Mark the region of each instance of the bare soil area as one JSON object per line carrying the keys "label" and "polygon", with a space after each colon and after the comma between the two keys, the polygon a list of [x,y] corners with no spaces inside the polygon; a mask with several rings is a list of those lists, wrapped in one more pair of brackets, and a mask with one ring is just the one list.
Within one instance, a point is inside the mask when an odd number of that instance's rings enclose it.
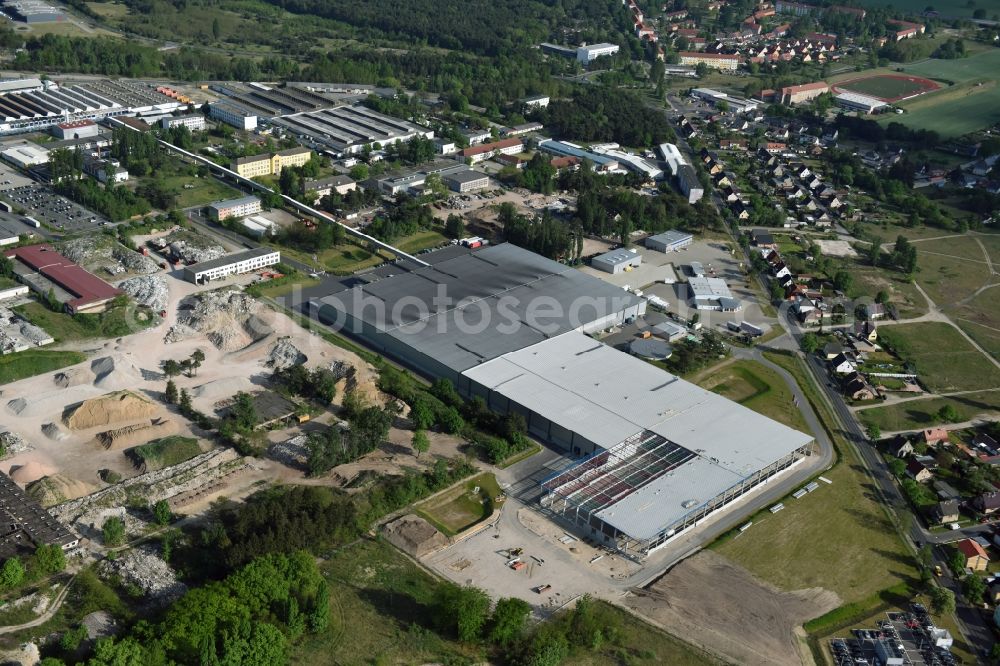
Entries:
{"label": "bare soil area", "polygon": [[804,662],[795,630],[804,622],[840,606],[842,602],[835,593],[819,588],[784,592],[756,578],[746,570],[712,551],[702,551],[680,563],[651,585],[622,600],[623,604],[687,640],[698,643],[740,664],[768,666],[798,666]]}

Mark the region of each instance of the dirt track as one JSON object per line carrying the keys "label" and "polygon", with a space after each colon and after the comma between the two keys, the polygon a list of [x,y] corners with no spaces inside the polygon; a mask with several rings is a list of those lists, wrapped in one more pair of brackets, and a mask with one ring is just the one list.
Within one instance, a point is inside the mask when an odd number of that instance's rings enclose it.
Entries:
{"label": "dirt track", "polygon": [[841,601],[835,593],[818,588],[788,592],[783,592],[755,578],[747,571],[712,551],[702,551],[682,562],[652,585],[622,600],[624,605],[669,629],[670,633],[703,646],[739,664],[800,666],[808,656],[801,653],[795,631],[802,623],[841,605]]}

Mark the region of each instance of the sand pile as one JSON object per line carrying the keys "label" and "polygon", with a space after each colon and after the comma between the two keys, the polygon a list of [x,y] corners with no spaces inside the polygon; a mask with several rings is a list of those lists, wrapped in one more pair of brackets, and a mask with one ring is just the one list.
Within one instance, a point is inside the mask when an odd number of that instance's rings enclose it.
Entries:
{"label": "sand pile", "polygon": [[94,379],[93,373],[83,368],[72,368],[56,373],[53,377],[54,383],[61,388],[67,388],[91,383]]}
{"label": "sand pile", "polygon": [[167,331],[165,342],[170,343],[193,337],[198,334],[205,335],[214,346],[225,352],[237,351],[273,333],[271,327],[258,314],[261,307],[257,301],[240,289],[224,288],[219,290],[197,294],[183,300],[178,311],[177,324]]}
{"label": "sand pile", "polygon": [[98,433],[95,439],[106,449],[126,448],[143,444],[151,440],[174,434],[179,430],[176,422],[166,419],[154,419],[148,422],[131,425]]}
{"label": "sand pile", "polygon": [[42,425],[41,428],[42,433],[47,437],[55,441],[61,441],[67,438],[68,434],[56,423],[49,422]]}
{"label": "sand pile", "polygon": [[65,423],[70,429],[79,430],[125,422],[133,422],[152,418],[158,411],[157,405],[147,398],[129,391],[121,391],[86,400],[70,410],[64,418]]}
{"label": "sand pile", "polygon": [[192,397],[206,401],[216,401],[231,398],[238,392],[243,391],[250,391],[256,388],[249,378],[242,376],[237,377],[229,377],[211,381],[193,388],[191,392]]}
{"label": "sand pile", "polygon": [[411,514],[402,517],[386,525],[383,529],[383,533],[388,541],[405,552],[415,557],[422,557],[445,547],[449,544],[449,539],[423,518]]}
{"label": "sand pile", "polygon": [[96,486],[59,474],[52,474],[39,479],[27,485],[26,493],[37,501],[44,507],[50,507],[74,499],[87,496],[96,490]]}
{"label": "sand pile", "polygon": [[286,337],[277,341],[270,349],[265,365],[276,370],[282,370],[295,365],[301,365],[307,361],[307,356],[291,343],[289,339]]}
{"label": "sand pile", "polygon": [[134,387],[142,381],[142,373],[135,365],[120,354],[95,359],[91,364],[91,371],[95,374],[94,386],[109,390],[122,390]]}
{"label": "sand pile", "polygon": [[24,486],[41,478],[56,472],[55,468],[38,461],[32,460],[22,465],[18,465],[11,468],[10,473],[10,478],[20,485]]}

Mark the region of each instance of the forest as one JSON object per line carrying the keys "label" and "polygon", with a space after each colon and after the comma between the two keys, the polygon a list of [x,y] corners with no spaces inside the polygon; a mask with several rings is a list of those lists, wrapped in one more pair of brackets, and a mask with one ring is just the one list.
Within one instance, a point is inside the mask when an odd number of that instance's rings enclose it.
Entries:
{"label": "forest", "polygon": [[597,86],[587,86],[576,91],[571,100],[555,100],[543,111],[537,114],[539,119],[557,138],[585,141],[612,141],[628,147],[650,147],[663,142],[675,140],[675,135],[662,109],[650,108],[638,94]]}

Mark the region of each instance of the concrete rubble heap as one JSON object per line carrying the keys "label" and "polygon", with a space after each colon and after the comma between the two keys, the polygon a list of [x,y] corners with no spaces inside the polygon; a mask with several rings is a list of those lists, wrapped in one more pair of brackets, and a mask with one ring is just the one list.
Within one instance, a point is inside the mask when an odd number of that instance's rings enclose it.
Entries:
{"label": "concrete rubble heap", "polygon": [[101,235],[73,239],[61,245],[61,252],[70,260],[81,265],[94,267],[100,272],[113,276],[122,275],[126,273],[151,274],[159,271],[159,267],[153,259],[131,250]]}
{"label": "concrete rubble heap", "polygon": [[157,555],[152,546],[143,546],[127,551],[114,560],[103,560],[99,566],[100,573],[106,577],[117,577],[126,585],[135,585],[151,600],[164,605],[182,596],[187,590],[187,585],[177,580],[176,574],[166,562]]}
{"label": "concrete rubble heap", "polygon": [[165,309],[168,303],[169,293],[166,281],[162,276],[140,276],[126,279],[117,286],[134,299],[137,303],[144,305],[156,311],[161,311]]}

